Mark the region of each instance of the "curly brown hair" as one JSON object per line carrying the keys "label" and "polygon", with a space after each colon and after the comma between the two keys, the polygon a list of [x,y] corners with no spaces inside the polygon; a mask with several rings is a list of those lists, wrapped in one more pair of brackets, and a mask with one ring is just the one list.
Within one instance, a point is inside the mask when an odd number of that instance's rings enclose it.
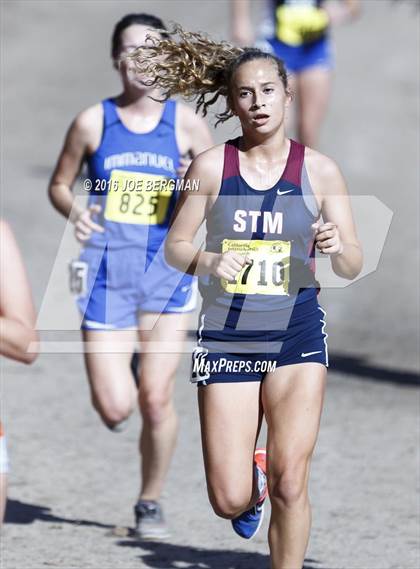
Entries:
{"label": "curly brown hair", "polygon": [[196,100],[196,111],[202,110],[203,117],[207,115],[208,107],[216,103],[220,96],[226,99],[226,110],[216,115],[217,119],[216,125],[227,120],[233,116],[229,101],[231,82],[233,75],[240,65],[256,59],[263,59],[271,61],[276,65],[279,76],[286,91],[288,85],[286,72],[283,62],[272,54],[264,52],[256,48],[241,48],[224,41],[216,42],[203,33],[185,31],[179,24],[174,24],[171,30],[165,30],[166,37],[160,39],[149,36],[147,44],[124,57],[134,62],[135,67],[139,73],[154,78],[143,82],[149,86],[154,86],[162,90],[162,102],[175,95],[179,95],[188,101]]}

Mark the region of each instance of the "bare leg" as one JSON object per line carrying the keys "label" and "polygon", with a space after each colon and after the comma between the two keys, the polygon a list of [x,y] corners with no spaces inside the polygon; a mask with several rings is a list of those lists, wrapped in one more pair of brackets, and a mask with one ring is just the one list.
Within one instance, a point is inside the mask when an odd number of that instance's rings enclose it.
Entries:
{"label": "bare leg", "polygon": [[7,497],[7,474],[3,473],[0,473],[0,528],[3,522],[6,507]]}
{"label": "bare leg", "polygon": [[[137,331],[133,330],[107,331],[98,331],[84,330],[83,335],[84,341],[95,342],[101,346],[97,353],[85,353],[85,364],[91,390],[92,404],[99,414],[104,423],[111,428],[127,418],[131,413],[135,406],[137,392],[130,368],[130,364],[135,343],[137,339]],[[118,351],[118,345],[124,341],[124,348],[127,348],[127,353],[112,353]],[[133,349],[129,349],[132,342]]]}
{"label": "bare leg", "polygon": [[268,462],[268,485],[272,508],[269,532],[269,540],[272,569],[302,569],[310,532],[311,514],[308,492],[308,484],[310,463],[318,432],[325,388],[326,368],[318,363],[307,363],[281,367],[274,372],[267,375],[263,383],[262,397],[268,428],[267,454]]}
{"label": "bare leg", "polygon": [[203,453],[209,498],[215,513],[223,518],[233,518],[253,506],[258,498],[258,492],[255,485],[253,464],[255,448],[261,424],[260,382],[243,382],[239,383],[212,384],[198,388],[198,393]]}
{"label": "bare leg", "polygon": [[312,148],[317,147],[320,127],[323,119],[330,99],[331,83],[331,72],[328,68],[314,67],[298,74],[296,80],[298,99],[298,109],[299,107],[297,128],[299,141],[303,144]]}
{"label": "bare leg", "polygon": [[288,136],[294,139],[298,139],[297,127],[298,121],[298,112],[299,106],[297,77],[293,74],[288,74],[288,85],[293,97],[293,103],[287,107],[285,117],[285,122],[286,132]]}
{"label": "bare leg", "polygon": [[[173,393],[175,376],[185,336],[184,330],[190,314],[162,314],[158,319],[156,314],[144,314],[141,319],[142,325],[140,336],[142,347],[139,398],[139,404],[143,422],[140,440],[140,446],[142,479],[140,493],[140,499],[147,500],[157,500],[160,496],[173,454],[176,442],[178,422],[173,402]],[[163,342],[171,342],[172,353],[164,353],[148,352],[148,346],[150,342],[156,343]],[[152,330],[146,329],[153,326]]]}

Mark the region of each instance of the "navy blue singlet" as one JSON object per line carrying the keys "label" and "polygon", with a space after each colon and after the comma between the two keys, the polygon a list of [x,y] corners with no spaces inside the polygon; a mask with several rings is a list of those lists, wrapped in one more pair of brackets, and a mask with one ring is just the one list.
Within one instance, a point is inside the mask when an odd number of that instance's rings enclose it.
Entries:
{"label": "navy blue singlet", "polygon": [[231,250],[249,257],[250,263],[243,268],[233,284],[213,276],[199,277],[199,286],[203,299],[203,309],[207,319],[233,329],[246,312],[253,321],[258,313],[267,315],[263,319],[270,320],[269,315],[316,297],[319,286],[314,277],[314,236],[311,226],[318,217],[317,208],[310,205],[316,203],[313,193],[308,194],[308,181],[303,192],[302,175],[304,168],[304,146],[292,140],[286,166],[281,177],[272,188],[265,190],[254,190],[242,177],[239,170],[238,139],[225,143],[223,178],[219,194],[206,220],[207,228],[206,251],[221,253]]}

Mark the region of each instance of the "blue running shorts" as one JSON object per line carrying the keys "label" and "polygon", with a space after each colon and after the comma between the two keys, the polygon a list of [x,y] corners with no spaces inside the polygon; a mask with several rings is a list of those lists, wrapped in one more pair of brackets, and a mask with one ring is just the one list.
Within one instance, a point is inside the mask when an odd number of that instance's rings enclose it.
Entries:
{"label": "blue running shorts", "polygon": [[288,71],[292,73],[298,73],[313,67],[322,67],[328,69],[333,69],[333,57],[331,43],[328,36],[314,42],[297,46],[291,46],[275,38],[268,39],[267,42],[270,46],[273,53],[284,62]]}
{"label": "blue running shorts", "polygon": [[196,279],[189,275],[181,273],[168,265],[164,258],[163,248],[156,253],[133,247],[115,250],[90,247],[84,249],[77,264],[85,269],[85,281],[82,292],[77,296],[77,304],[83,316],[82,329],[107,330],[137,328],[139,312],[165,313],[189,312],[195,309],[197,294]]}

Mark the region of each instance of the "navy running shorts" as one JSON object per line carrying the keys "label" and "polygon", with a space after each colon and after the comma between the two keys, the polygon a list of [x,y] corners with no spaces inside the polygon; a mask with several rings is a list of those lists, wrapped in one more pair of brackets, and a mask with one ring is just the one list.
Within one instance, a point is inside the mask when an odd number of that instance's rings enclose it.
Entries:
{"label": "navy running shorts", "polygon": [[193,352],[191,382],[201,386],[216,383],[226,383],[256,381],[261,382],[267,374],[282,366],[301,363],[316,362],[328,367],[328,352],[325,314],[315,296],[298,304],[283,314],[270,314],[270,320],[279,322],[279,330],[263,330],[264,312],[255,315],[254,323],[261,319],[262,325],[260,330],[239,330],[226,327],[222,328],[208,316],[212,312],[203,310],[200,316],[200,324],[197,334],[197,346]]}

